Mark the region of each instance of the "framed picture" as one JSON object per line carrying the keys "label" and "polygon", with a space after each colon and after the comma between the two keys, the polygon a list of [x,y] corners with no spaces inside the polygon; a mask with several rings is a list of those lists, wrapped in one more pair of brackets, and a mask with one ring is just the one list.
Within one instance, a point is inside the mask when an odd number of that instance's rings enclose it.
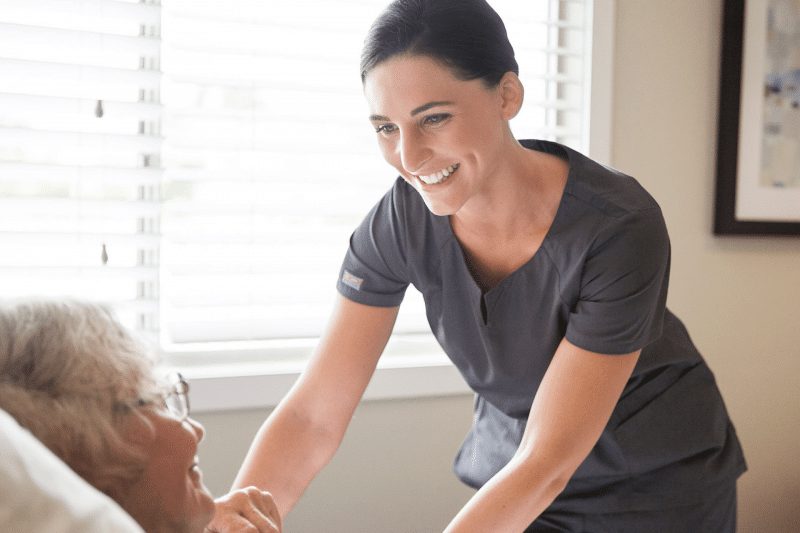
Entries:
{"label": "framed picture", "polygon": [[714,232],[720,235],[800,235],[800,0],[724,0],[716,189]]}

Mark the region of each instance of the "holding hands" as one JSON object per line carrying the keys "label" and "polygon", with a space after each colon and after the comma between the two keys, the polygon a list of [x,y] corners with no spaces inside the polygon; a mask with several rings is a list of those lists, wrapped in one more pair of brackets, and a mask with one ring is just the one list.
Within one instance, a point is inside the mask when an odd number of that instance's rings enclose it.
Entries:
{"label": "holding hands", "polygon": [[232,491],[226,495],[215,500],[216,512],[214,519],[205,529],[205,533],[281,533],[282,521],[276,504],[271,494],[252,486]]}

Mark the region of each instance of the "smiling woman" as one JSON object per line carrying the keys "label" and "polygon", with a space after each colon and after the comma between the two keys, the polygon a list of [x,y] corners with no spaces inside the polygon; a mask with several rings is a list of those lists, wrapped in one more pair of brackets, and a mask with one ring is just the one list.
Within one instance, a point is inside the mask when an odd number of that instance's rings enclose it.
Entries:
{"label": "smiling woman", "polygon": [[634,178],[596,162],[558,141],[516,138],[509,123],[522,109],[525,94],[504,24],[485,0],[394,0],[372,25],[362,55],[361,82],[380,153],[399,176],[354,232],[340,271],[339,296],[315,354],[294,387],[267,419],[251,447],[236,482],[271,489],[283,516],[290,511],[310,482],[337,450],[393,329],[405,291],[412,285],[423,295],[428,322],[435,338],[475,393],[473,425],[453,464],[458,478],[478,491],[445,528],[445,533],[580,533],[591,530],[704,533],[736,531],[736,479],[746,468],[740,445],[711,373],[681,322],[666,308],[671,244],[658,203]]}

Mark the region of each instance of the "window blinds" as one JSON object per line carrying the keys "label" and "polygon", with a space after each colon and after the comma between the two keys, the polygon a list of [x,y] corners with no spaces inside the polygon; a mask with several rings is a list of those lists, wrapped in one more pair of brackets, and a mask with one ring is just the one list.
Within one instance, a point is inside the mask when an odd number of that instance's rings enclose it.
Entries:
{"label": "window blinds", "polygon": [[[113,302],[129,324],[161,336],[162,344],[172,349],[197,343],[313,338],[321,333],[335,294],[335,283],[351,232],[394,181],[397,173],[381,159],[363,100],[358,65],[364,34],[387,0],[294,0],[286,3],[257,0],[169,0],[138,2],[115,0],[28,0],[4,7],[0,15],[0,173],[0,291],[3,295],[68,294]],[[505,21],[520,66],[527,102],[511,126],[517,137],[555,140],[585,151],[588,146],[588,75],[591,39],[592,0],[489,0]],[[428,331],[420,295],[410,287],[395,332],[408,333]]]}
{"label": "window blinds", "polygon": [[[220,14],[215,2],[165,1],[164,54],[167,145],[165,151],[167,197],[164,206],[164,316],[170,342],[270,339],[319,336],[332,306],[339,267],[351,232],[394,179],[377,153],[362,101],[358,63],[363,34],[382,7],[382,2],[324,1],[283,3],[263,10],[258,2],[235,0]],[[409,330],[407,311],[397,329]],[[421,329],[418,318],[410,328]]]}
{"label": "window blinds", "polygon": [[113,305],[126,325],[154,334],[158,328],[158,283],[160,150],[159,57],[160,10],[158,3],[108,0],[26,0],[22,2],[5,2],[0,12],[0,142],[0,293],[3,297],[66,295],[103,301]]}

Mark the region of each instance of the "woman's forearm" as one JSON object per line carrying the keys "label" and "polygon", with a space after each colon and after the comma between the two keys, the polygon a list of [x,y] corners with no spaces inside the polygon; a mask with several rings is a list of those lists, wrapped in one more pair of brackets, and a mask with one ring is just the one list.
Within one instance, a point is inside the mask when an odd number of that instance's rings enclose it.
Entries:
{"label": "woman's forearm", "polygon": [[579,348],[564,340],[556,352],[533,402],[520,447],[512,460],[473,497],[452,522],[445,533],[509,532],[518,533],[525,530],[553,501],[595,445],[607,424],[619,397],[638,359],[639,352],[611,356],[593,353]]}
{"label": "woman's forearm", "polygon": [[568,473],[560,473],[558,469],[544,467],[538,468],[523,464],[523,459],[515,458],[476,493],[446,528],[445,533],[521,533],[547,508],[563,489],[569,478]]}
{"label": "woman's forearm", "polygon": [[233,485],[233,489],[251,486],[255,486],[272,494],[284,519],[316,475],[328,463],[342,439],[327,429],[312,426],[309,421],[295,414],[286,406],[279,406],[262,426],[255,438]]}
{"label": "woman's forearm", "polygon": [[339,446],[355,410],[373,374],[379,358],[390,336],[399,308],[375,308],[355,303],[339,296],[330,321],[310,362],[296,384],[263,425],[255,439],[234,484],[234,488],[253,485],[272,493],[283,517],[287,515],[315,476],[329,461]]}

